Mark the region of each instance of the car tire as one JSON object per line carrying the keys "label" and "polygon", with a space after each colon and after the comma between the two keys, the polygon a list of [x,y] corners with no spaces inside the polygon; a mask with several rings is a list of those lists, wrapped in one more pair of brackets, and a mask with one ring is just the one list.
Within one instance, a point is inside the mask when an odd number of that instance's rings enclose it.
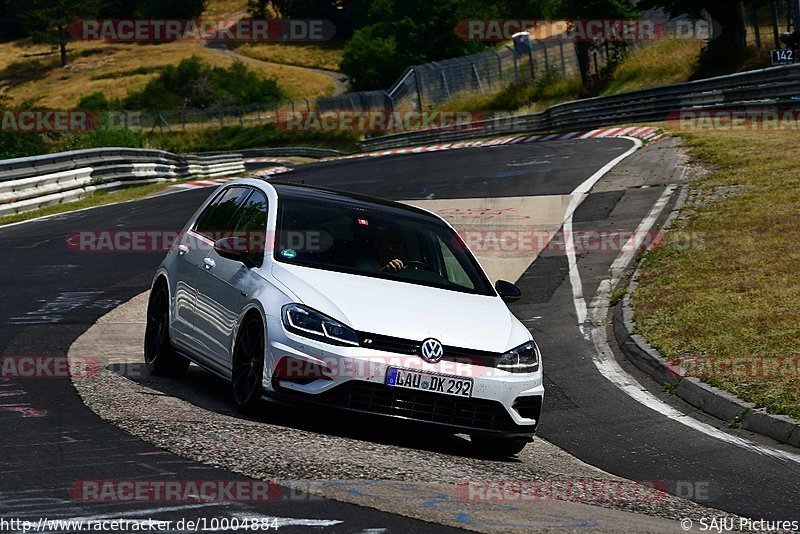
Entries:
{"label": "car tire", "polygon": [[264,366],[265,338],[265,330],[260,316],[251,313],[244,320],[239,331],[233,356],[231,380],[232,397],[237,410],[246,414],[252,414],[258,405],[262,395],[262,385]]}
{"label": "car tire", "polygon": [[151,374],[165,376],[179,376],[185,373],[189,366],[190,362],[177,354],[172,346],[169,336],[169,296],[165,284],[161,283],[155,287],[151,293],[148,305],[146,327],[144,343],[144,357],[146,365]]}
{"label": "car tire", "polygon": [[511,457],[521,452],[530,441],[528,438],[512,438],[490,437],[479,435],[470,436],[473,449],[482,456],[489,457]]}

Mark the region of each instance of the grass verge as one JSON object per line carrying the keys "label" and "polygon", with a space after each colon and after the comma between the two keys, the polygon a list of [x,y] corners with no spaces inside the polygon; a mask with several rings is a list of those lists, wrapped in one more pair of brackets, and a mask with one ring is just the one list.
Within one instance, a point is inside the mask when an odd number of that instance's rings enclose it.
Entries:
{"label": "grass verge", "polygon": [[[606,95],[686,81],[692,77],[703,43],[698,40],[665,39],[631,51],[618,65],[602,94]],[[514,83],[486,93],[464,93],[457,95],[441,108],[449,110],[504,110],[530,113],[542,111],[554,105],[591,96],[583,86],[579,76],[563,77],[556,71],[552,71],[532,84]]]}
{"label": "grass verge", "polygon": [[778,414],[800,418],[800,344],[800,281],[798,267],[800,258],[800,159],[790,156],[796,152],[796,137],[788,132],[725,131],[677,132],[684,137],[691,153],[715,171],[692,184],[690,199],[661,247],[644,256],[639,288],[632,296],[638,330],[665,356],[674,362],[690,358],[696,359],[692,369],[705,381]]}
{"label": "grass verge", "polygon": [[517,111],[534,112],[543,110],[555,104],[580,98],[586,96],[579,77],[563,78],[559,76],[548,76],[531,85],[517,83],[513,83],[493,92],[482,93],[468,93],[457,95],[441,108],[450,111],[470,111],[474,110],[511,111]]}
{"label": "grass verge", "polygon": [[271,124],[251,127],[231,126],[223,128],[166,132],[152,132],[147,135],[148,146],[177,153],[212,151],[239,150],[260,147],[307,146],[333,149],[350,152],[358,150],[360,135],[355,132],[334,132],[316,131],[298,132],[278,130]]}
{"label": "grass verge", "polygon": [[50,206],[18,214],[0,217],[0,226],[32,219],[91,207],[143,198],[161,192],[175,183],[159,183],[137,186],[110,192],[98,191],[80,200]]}
{"label": "grass verge", "polygon": [[629,54],[620,64],[615,71],[611,82],[602,94],[613,94],[686,81],[690,79],[696,67],[696,61],[704,44],[701,40],[679,39],[664,39],[649,46],[645,46]]}
{"label": "grass verge", "polygon": [[244,43],[234,49],[237,53],[255,59],[280,64],[324,69],[338,72],[343,53],[343,43],[334,41],[323,43]]}

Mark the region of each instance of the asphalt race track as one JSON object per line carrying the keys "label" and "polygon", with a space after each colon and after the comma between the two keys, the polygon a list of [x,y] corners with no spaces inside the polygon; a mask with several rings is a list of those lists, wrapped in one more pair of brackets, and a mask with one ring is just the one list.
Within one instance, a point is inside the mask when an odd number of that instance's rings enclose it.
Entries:
{"label": "asphalt race track", "polygon": [[[603,377],[593,363],[594,347],[579,331],[566,254],[549,253],[541,255],[518,280],[525,296],[511,309],[532,330],[544,353],[547,394],[539,435],[584,461],[626,479],[665,481],[671,492],[732,513],[763,519],[800,520],[800,464],[720,441],[638,403]],[[208,516],[259,515],[284,518],[284,531],[323,527],[325,532],[357,532],[380,528],[395,532],[447,532],[446,527],[336,501],[251,503],[204,503],[187,506],[81,503],[70,498],[68,489],[75,481],[161,478],[189,479],[237,479],[241,476],[159,450],[101,420],[83,404],[68,379],[0,379],[0,516],[21,518],[186,517],[188,510]],[[3,358],[25,356],[65,356],[72,342],[108,311],[146,290],[163,253],[82,253],[68,250],[65,237],[72,231],[125,229],[177,231],[212,190],[203,188],[62,215],[0,229],[4,253],[0,266],[2,285],[0,347]],[[310,164],[279,177],[398,200],[457,199],[553,195],[567,195],[591,175],[632,146],[630,139],[564,141]],[[590,194],[574,214],[574,229],[635,228],[665,190],[666,183],[648,183],[645,188],[600,188]],[[587,300],[593,296],[617,254],[612,252],[578,254],[578,268]],[[787,451],[774,443],[733,430],[677,401],[622,362],[624,368],[666,403],[724,431]],[[619,165],[635,173],[642,164],[630,159]],[[700,488],[703,493],[689,495],[686,488]]]}

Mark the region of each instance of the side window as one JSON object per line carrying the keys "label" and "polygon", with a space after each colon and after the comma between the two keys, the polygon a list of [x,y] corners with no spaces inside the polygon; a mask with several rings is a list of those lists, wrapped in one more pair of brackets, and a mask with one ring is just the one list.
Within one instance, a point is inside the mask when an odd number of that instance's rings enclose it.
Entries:
{"label": "side window", "polygon": [[437,236],[437,243],[441,251],[447,273],[447,278],[450,282],[466,288],[474,289],[474,285],[471,280],[469,275],[455,256],[449,246]]}
{"label": "side window", "polygon": [[251,190],[244,187],[231,187],[221,193],[217,199],[210,204],[200,216],[194,228],[196,232],[214,241],[224,236],[229,230],[229,224],[234,214]]}
{"label": "side window", "polygon": [[267,199],[261,191],[253,191],[236,213],[230,226],[234,230],[232,235],[244,237],[249,241],[250,259],[259,267],[263,262],[265,248],[267,217]]}

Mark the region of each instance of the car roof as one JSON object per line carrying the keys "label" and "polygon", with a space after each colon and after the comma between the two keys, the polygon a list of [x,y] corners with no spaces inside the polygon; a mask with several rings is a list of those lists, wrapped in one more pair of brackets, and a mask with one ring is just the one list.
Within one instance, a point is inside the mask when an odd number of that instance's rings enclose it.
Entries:
{"label": "car roof", "polygon": [[360,207],[373,209],[380,207],[387,211],[399,210],[405,213],[420,216],[432,221],[443,222],[438,216],[426,210],[405,204],[351,192],[292,182],[274,181],[267,182],[274,188],[279,198],[296,200],[329,202],[348,205],[356,208]]}

